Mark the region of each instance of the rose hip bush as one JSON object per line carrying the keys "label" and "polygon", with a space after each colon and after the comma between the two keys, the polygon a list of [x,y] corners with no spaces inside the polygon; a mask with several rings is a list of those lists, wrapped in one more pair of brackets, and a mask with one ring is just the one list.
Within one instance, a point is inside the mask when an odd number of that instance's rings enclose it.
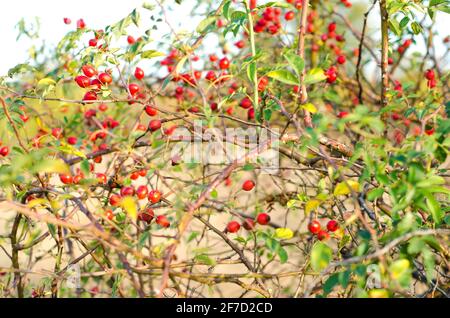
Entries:
{"label": "rose hip bush", "polygon": [[[4,297],[187,297],[216,296],[307,297],[448,297],[449,174],[448,169],[450,110],[448,84],[448,39],[435,25],[436,16],[449,14],[447,1],[344,1],[290,0],[274,2],[250,0],[186,1],[195,8],[191,15],[201,21],[195,30],[178,32],[170,9],[183,1],[150,1],[115,23],[96,30],[81,18],[61,17],[61,24],[68,32],[53,49],[34,47],[30,62],[13,67],[0,80],[0,211],[0,294]],[[203,145],[215,138],[225,147],[234,146],[246,150],[241,157],[218,163],[188,160],[174,148],[195,139]],[[274,131],[276,139],[259,140],[256,147],[244,139],[226,137],[227,128]],[[274,147],[279,155],[275,171],[266,171],[261,154]],[[20,36],[38,37],[25,20],[19,24]],[[185,139],[176,132],[181,128],[193,134]],[[168,34],[156,33],[163,25],[169,28]],[[203,133],[215,128],[213,138]]]}

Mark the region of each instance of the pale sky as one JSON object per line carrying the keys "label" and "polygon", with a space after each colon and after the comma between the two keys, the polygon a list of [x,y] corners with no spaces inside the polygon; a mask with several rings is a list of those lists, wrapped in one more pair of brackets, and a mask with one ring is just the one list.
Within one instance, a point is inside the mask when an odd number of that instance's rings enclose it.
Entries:
{"label": "pale sky", "polygon": [[[48,45],[54,45],[70,30],[74,29],[76,20],[83,18],[89,28],[97,29],[116,22],[127,15],[135,8],[140,8],[144,2],[155,4],[155,1],[131,0],[122,1],[102,0],[79,0],[75,1],[61,0],[9,0],[3,2],[0,12],[0,36],[2,47],[0,55],[0,75],[5,75],[9,69],[17,64],[26,62],[28,55],[27,51],[31,45],[31,40],[25,37],[16,42],[18,32],[14,27],[22,17],[31,20],[36,16],[40,18],[41,24],[40,37],[45,40]],[[168,18],[177,30],[183,29],[193,31],[201,20],[201,17],[192,17],[190,13],[192,5],[198,1],[190,0],[184,0],[180,6],[173,1],[165,1],[174,11],[166,10],[171,13]],[[448,33],[447,23],[448,15],[440,12],[438,16],[437,30],[446,34],[438,34],[444,38]],[[168,34],[169,30],[166,24],[162,22],[158,31],[153,34],[153,38],[159,38],[164,34]],[[61,21],[65,17],[72,19],[72,24],[68,26]],[[130,34],[138,36],[137,30],[130,29]],[[150,15],[149,11],[143,21],[148,23]],[[439,51],[445,49],[440,44]],[[212,48],[216,43],[210,43]],[[220,0],[213,0],[219,4]],[[206,4],[211,0],[205,0]]]}

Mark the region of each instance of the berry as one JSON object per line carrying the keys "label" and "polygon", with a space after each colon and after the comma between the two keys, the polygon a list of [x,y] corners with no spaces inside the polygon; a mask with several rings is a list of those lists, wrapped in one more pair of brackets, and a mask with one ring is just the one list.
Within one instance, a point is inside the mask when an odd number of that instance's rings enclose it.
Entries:
{"label": "berry", "polygon": [[295,17],[295,13],[293,11],[289,11],[287,13],[286,11],[285,17],[284,15],[286,21],[293,20]]}
{"label": "berry", "polygon": [[140,91],[140,89],[139,85],[135,84],[136,83],[132,83],[128,85],[128,88],[131,95],[134,95]]}
{"label": "berry", "polygon": [[156,218],[156,223],[162,227],[164,228],[168,228],[170,226],[170,222],[167,218],[166,216],[162,215],[161,215]]}
{"label": "berry", "polygon": [[127,196],[134,196],[135,192],[134,188],[130,186],[126,186],[128,187],[123,187],[120,192],[120,193],[122,197]]}
{"label": "berry", "polygon": [[322,230],[317,234],[317,238],[321,241],[328,240],[330,237],[329,233],[323,230]]}
{"label": "berry", "polygon": [[156,115],[157,115],[157,110],[154,108],[148,105],[145,107],[145,111],[147,114],[148,115],[152,117]]}
{"label": "berry", "polygon": [[242,108],[247,109],[251,108],[253,105],[252,106],[252,101],[247,97],[246,97],[241,100],[240,105]]}
{"label": "berry", "polygon": [[112,210],[109,209],[105,211],[105,216],[108,220],[112,221],[114,217],[114,214]]}
{"label": "berry", "polygon": [[77,144],[78,140],[77,137],[71,136],[72,137],[68,137],[67,141],[70,145],[74,145]]}
{"label": "berry", "polygon": [[235,221],[231,221],[230,224],[229,222],[226,228],[226,232],[232,233],[236,233],[240,229],[240,225],[239,223]]}
{"label": "berry", "polygon": [[132,45],[132,43],[133,45],[136,41],[134,37],[129,35],[128,37],[127,35],[127,40],[128,44]]}
{"label": "berry", "polygon": [[96,92],[92,91],[90,91],[86,93],[83,98],[83,101],[93,101],[97,100],[97,96]]}
{"label": "berry", "polygon": [[52,136],[56,138],[57,139],[59,139],[61,137],[62,133],[62,129],[60,128],[53,128],[52,131]]}
{"label": "berry", "polygon": [[141,68],[137,67],[136,67],[134,75],[137,80],[141,80],[143,79],[145,75],[143,70]]}
{"label": "berry", "polygon": [[118,206],[120,204],[121,198],[120,196],[116,194],[112,194],[109,199],[109,201],[110,205],[114,206]]}
{"label": "berry", "polygon": [[317,234],[321,230],[321,226],[319,222],[315,220],[313,220],[308,226],[308,230],[313,234]]}
{"label": "berry", "polygon": [[78,21],[77,19],[77,28],[79,29],[83,29],[87,26],[86,25],[83,19],[79,19]]}
{"label": "berry", "polygon": [[105,174],[103,173],[98,173],[96,174],[96,178],[98,182],[98,183],[102,184],[106,184],[107,182],[107,178]]}
{"label": "berry", "polygon": [[229,68],[230,62],[228,59],[228,58],[225,57],[223,58],[219,61],[219,65],[220,69],[224,70]]}
{"label": "berry", "polygon": [[154,132],[160,129],[161,127],[161,121],[159,120],[152,120],[151,122],[150,120],[149,127],[149,131],[150,129],[153,133]]}
{"label": "berry", "polygon": [[97,39],[90,39],[89,42],[89,46],[92,47],[96,47],[97,45]]}
{"label": "berry", "polygon": [[253,220],[249,218],[248,218],[243,222],[242,226],[248,231],[252,231],[254,229],[255,225],[255,224],[254,220]]}
{"label": "berry", "polygon": [[140,220],[147,223],[148,225],[153,220],[154,216],[154,212],[153,210],[148,208],[143,212],[139,213],[138,218]]}
{"label": "berry", "polygon": [[6,157],[9,153],[9,148],[6,146],[4,146],[0,148],[0,155],[4,157]]}
{"label": "berry", "polygon": [[99,73],[98,79],[101,83],[107,85],[111,84],[113,80],[110,74],[106,73],[101,73],[100,75]]}
{"label": "berry", "polygon": [[66,184],[71,184],[73,181],[73,177],[69,174],[60,174],[59,176],[60,180],[62,183],[68,185]]}
{"label": "berry", "polygon": [[82,68],[82,72],[89,78],[90,78],[97,74],[97,72],[95,68],[91,65],[84,65]]}
{"label": "berry", "polygon": [[270,221],[270,216],[268,214],[264,213],[260,213],[257,217],[257,223],[259,223],[261,225],[267,225]]}
{"label": "berry", "polygon": [[85,88],[89,86],[90,86],[90,81],[88,77],[81,75],[76,77],[75,76],[75,80],[79,87],[80,86],[81,88]]}
{"label": "berry", "polygon": [[154,204],[159,203],[161,199],[161,193],[157,190],[152,190],[148,195],[148,200]]}
{"label": "berry", "polygon": [[435,75],[433,70],[429,69],[425,72],[425,78],[426,76],[427,80],[431,80],[435,78]]}
{"label": "berry", "polygon": [[141,186],[139,186],[136,191],[136,194],[139,200],[143,200],[143,199],[147,198],[148,194],[148,190],[147,186],[143,185]]}
{"label": "berry", "polygon": [[251,180],[248,180],[243,183],[242,188],[245,191],[250,191],[255,187],[255,183]]}
{"label": "berry", "polygon": [[66,25],[72,24],[70,23],[72,22],[70,18],[64,18],[63,20]]}
{"label": "berry", "polygon": [[327,227],[328,231],[333,232],[335,232],[339,227],[339,226],[338,222],[334,220],[330,220],[327,224]]}
{"label": "berry", "polygon": [[341,64],[345,64],[346,60],[345,56],[343,55],[339,55],[337,59],[337,63]]}

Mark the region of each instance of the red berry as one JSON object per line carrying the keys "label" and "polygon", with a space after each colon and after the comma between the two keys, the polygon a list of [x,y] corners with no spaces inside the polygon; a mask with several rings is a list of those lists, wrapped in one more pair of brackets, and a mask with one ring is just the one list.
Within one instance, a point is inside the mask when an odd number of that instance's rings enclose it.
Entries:
{"label": "red berry", "polygon": [[107,178],[105,174],[101,173],[97,173],[96,176],[98,183],[102,184],[106,184],[107,182]]}
{"label": "red berry", "polygon": [[136,41],[134,37],[129,35],[128,37],[127,35],[127,40],[128,44],[132,45],[132,43],[133,45]]}
{"label": "red berry", "polygon": [[97,72],[95,68],[91,65],[84,65],[82,68],[83,73],[89,78],[90,78],[97,74]]}
{"label": "red berry", "polygon": [[149,125],[149,129],[153,132],[159,130],[161,127],[161,121],[159,120],[153,120],[151,121],[150,121]]}
{"label": "red berry", "polygon": [[87,26],[86,25],[83,19],[79,19],[77,22],[77,28],[79,29],[83,29]]}
{"label": "red berry", "polygon": [[345,64],[346,60],[345,56],[343,55],[339,55],[337,59],[337,63],[341,64]]}
{"label": "red berry", "polygon": [[89,46],[92,47],[96,47],[97,45],[97,39],[90,39],[89,42]]}
{"label": "red berry", "polygon": [[338,222],[334,220],[330,220],[327,224],[327,227],[328,231],[333,232],[334,232],[339,228],[339,224]]}
{"label": "red berry", "polygon": [[77,141],[77,137],[71,136],[73,137],[68,137],[67,141],[70,145],[74,145],[77,144],[78,140]]}
{"label": "red berry", "polygon": [[69,18],[64,18],[63,20],[66,25],[72,24],[71,23],[71,19]]}
{"label": "red berry", "polygon": [[114,216],[114,214],[112,210],[109,209],[105,211],[105,216],[108,220],[112,221],[110,220],[113,220]]}
{"label": "red berry", "polygon": [[250,191],[255,187],[255,183],[251,180],[248,180],[243,183],[242,188],[245,191]]}
{"label": "red berry", "polygon": [[120,193],[122,197],[127,196],[134,196],[135,192],[134,188],[130,186],[126,186],[128,187],[123,187],[120,192]]}
{"label": "red berry", "polygon": [[247,97],[246,97],[242,99],[240,103],[240,106],[245,109],[248,109],[252,107],[252,101]]}
{"label": "red berry", "polygon": [[86,93],[83,98],[83,101],[93,101],[97,100],[97,96],[96,92],[92,91],[90,91]]}
{"label": "red berry", "polygon": [[247,116],[248,120],[253,120],[255,117],[255,112],[254,108],[252,108],[248,109],[248,111]]}
{"label": "red berry", "polygon": [[295,18],[295,13],[293,11],[289,11],[287,12],[286,12],[285,16],[284,16],[287,21],[291,20]]}
{"label": "red berry", "polygon": [[235,233],[240,230],[240,225],[239,223],[235,221],[231,221],[227,226],[226,231],[230,233]]}
{"label": "red berry", "polygon": [[136,83],[132,83],[128,85],[128,88],[131,95],[134,95],[140,91],[140,89],[139,85],[135,84]]}
{"label": "red berry", "polygon": [[143,70],[141,68],[137,67],[136,67],[134,75],[137,80],[141,80],[143,79],[145,75]]}
{"label": "red berry", "polygon": [[425,72],[425,78],[426,76],[427,80],[431,80],[435,78],[435,74],[433,70],[429,69]]}
{"label": "red berry", "polygon": [[162,215],[161,215],[156,218],[156,223],[162,227],[164,228],[168,228],[170,225],[170,223],[166,216]]}
{"label": "red berry", "polygon": [[328,240],[330,237],[329,233],[323,230],[322,230],[317,234],[317,238],[321,241]]}
{"label": "red berry", "polygon": [[4,146],[0,148],[0,155],[4,157],[6,157],[9,153],[9,148],[6,146]]}
{"label": "red berry", "polygon": [[153,210],[148,208],[143,212],[139,213],[138,218],[140,220],[147,223],[148,225],[153,220],[154,216],[154,212]]}
{"label": "red berry", "polygon": [[76,77],[75,76],[75,80],[79,87],[80,86],[81,88],[85,88],[89,86],[90,86],[90,81],[88,77],[81,75]]}
{"label": "red berry", "polygon": [[148,190],[147,186],[143,185],[137,188],[136,194],[139,200],[143,200],[143,199],[147,198],[148,194]]}
{"label": "red berry", "polygon": [[60,181],[64,184],[71,184],[73,181],[73,177],[69,174],[61,174],[59,175]]}
{"label": "red berry", "polygon": [[228,58],[225,57],[223,58],[219,61],[219,65],[220,69],[224,70],[229,68],[230,62],[228,59]]}
{"label": "red berry", "polygon": [[62,129],[60,128],[53,128],[52,130],[52,134],[55,138],[59,139],[61,137],[62,133]]}
{"label": "red berry", "polygon": [[267,225],[270,221],[270,216],[268,214],[264,213],[260,213],[257,217],[257,222],[261,225]]}
{"label": "red berry", "polygon": [[321,226],[319,222],[315,220],[313,220],[308,226],[308,230],[313,234],[317,234],[321,230]]}
{"label": "red berry", "polygon": [[106,73],[101,73],[100,75],[99,73],[98,79],[102,84],[109,85],[113,80],[110,74]]}
{"label": "red berry", "polygon": [[243,223],[242,225],[246,230],[251,231],[254,229],[255,225],[255,224],[254,220],[253,220],[249,218],[247,218]]}
{"label": "red berry", "polygon": [[160,202],[161,198],[161,193],[157,190],[153,190],[149,193],[148,198],[148,200],[155,204],[159,202]]}
{"label": "red berry", "polygon": [[118,206],[120,204],[121,198],[120,196],[116,194],[112,194],[109,199],[109,203],[113,206]]}
{"label": "red berry", "polygon": [[339,112],[337,116],[339,118],[344,118],[349,115],[349,113],[345,111],[341,111],[343,112]]}
{"label": "red berry", "polygon": [[139,178],[139,174],[136,170],[136,172],[133,172],[130,177],[131,180],[137,180]]}

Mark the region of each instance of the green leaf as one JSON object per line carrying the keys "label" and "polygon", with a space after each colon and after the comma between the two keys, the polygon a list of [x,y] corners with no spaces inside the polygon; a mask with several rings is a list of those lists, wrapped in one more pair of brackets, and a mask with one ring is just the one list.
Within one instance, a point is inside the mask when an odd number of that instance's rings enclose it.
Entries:
{"label": "green leaf", "polygon": [[296,54],[292,53],[286,53],[284,57],[288,62],[289,64],[294,70],[298,76],[299,77],[304,69],[304,65],[305,65],[304,61],[301,57]]}
{"label": "green leaf", "polygon": [[204,254],[200,254],[200,255],[195,256],[195,260],[203,264],[207,265],[212,266],[216,264],[216,261],[210,258],[208,255]]}
{"label": "green leaf", "polygon": [[415,35],[417,35],[421,33],[422,32],[422,28],[417,22],[413,22],[411,25],[412,30]]}
{"label": "green leaf", "polygon": [[306,85],[314,84],[325,80],[327,78],[324,72],[321,68],[312,68],[308,73],[305,78],[304,83]]}
{"label": "green leaf", "polygon": [[211,25],[217,20],[217,16],[209,16],[200,22],[196,29],[196,32],[199,33],[204,33],[208,28]]}
{"label": "green leaf", "polygon": [[275,70],[266,74],[267,76],[272,78],[278,81],[282,82],[286,84],[293,85],[298,85],[299,83],[295,75],[286,70]]}
{"label": "green leaf", "polygon": [[332,250],[329,246],[322,242],[317,242],[313,247],[311,251],[310,262],[311,260],[311,266],[313,270],[318,272],[326,268],[329,264],[332,258]]}
{"label": "green leaf", "polygon": [[280,263],[282,264],[286,263],[288,259],[288,255],[286,250],[284,248],[280,247],[278,251],[278,255],[280,259]]}
{"label": "green leaf", "polygon": [[429,210],[435,223],[438,225],[442,222],[444,215],[443,211],[442,211],[438,202],[434,197],[432,194],[428,193],[425,194],[426,199],[426,203]]}
{"label": "green leaf", "polygon": [[165,56],[165,54],[157,51],[155,50],[148,50],[144,51],[140,54],[142,59],[149,59],[162,56]]}
{"label": "green leaf", "polygon": [[391,264],[389,268],[389,271],[393,280],[397,281],[402,287],[408,287],[411,279],[411,271],[410,264],[409,260],[405,259],[400,259]]}
{"label": "green leaf", "polygon": [[367,200],[369,201],[373,201],[378,198],[382,196],[384,192],[384,189],[382,188],[377,188],[370,190],[367,194]]}

